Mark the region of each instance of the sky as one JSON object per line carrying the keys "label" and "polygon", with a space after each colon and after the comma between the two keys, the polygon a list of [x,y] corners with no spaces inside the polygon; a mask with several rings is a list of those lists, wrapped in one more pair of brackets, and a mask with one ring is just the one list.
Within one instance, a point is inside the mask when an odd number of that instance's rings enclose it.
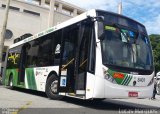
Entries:
{"label": "sky", "polygon": [[[160,34],[160,0],[122,0],[123,6],[122,14],[135,20],[141,23],[146,26],[146,28],[148,32],[148,34]],[[88,10],[91,9],[100,9],[117,13],[118,12],[118,8],[117,7],[121,0],[62,0],[75,5]]]}

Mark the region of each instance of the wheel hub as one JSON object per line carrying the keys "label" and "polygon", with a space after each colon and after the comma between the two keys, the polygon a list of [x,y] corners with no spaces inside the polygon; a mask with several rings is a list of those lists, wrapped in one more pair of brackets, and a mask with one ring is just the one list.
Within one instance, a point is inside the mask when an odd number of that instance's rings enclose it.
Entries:
{"label": "wheel hub", "polygon": [[51,92],[55,94],[56,92],[57,94],[58,81],[56,80],[52,82],[51,85]]}

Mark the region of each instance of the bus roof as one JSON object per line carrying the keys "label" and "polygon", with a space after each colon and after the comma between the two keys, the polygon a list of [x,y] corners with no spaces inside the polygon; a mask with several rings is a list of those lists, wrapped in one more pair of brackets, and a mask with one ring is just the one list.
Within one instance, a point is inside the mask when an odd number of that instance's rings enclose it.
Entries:
{"label": "bus roof", "polygon": [[96,11],[97,10],[93,9],[91,10],[90,10],[82,14],[68,20],[52,27],[47,29],[32,36],[20,41],[16,43],[11,45],[9,48],[13,48],[17,46],[33,40],[46,35],[53,32],[61,29],[68,26],[76,23],[85,19],[89,16],[95,17],[96,15]]}
{"label": "bus roof", "polygon": [[111,14],[119,16],[133,21],[139,24],[145,28],[146,27],[142,24],[130,18],[123,15],[122,15],[115,13],[107,11],[101,10],[91,9],[93,10],[90,10],[82,14],[68,20],[52,27],[47,29],[32,36],[20,41],[16,43],[11,45],[9,48],[13,48],[19,45],[23,44],[27,42],[29,42],[33,40],[41,37],[53,32],[61,29],[68,26],[76,23],[85,19],[89,16],[94,17],[96,16],[96,11],[98,11]]}
{"label": "bus roof", "polygon": [[125,16],[121,14],[116,13],[108,11],[101,10],[97,9],[96,11],[98,11],[111,14],[116,15],[120,17],[122,17],[133,21],[137,23],[145,28],[145,26],[141,23],[129,17]]}

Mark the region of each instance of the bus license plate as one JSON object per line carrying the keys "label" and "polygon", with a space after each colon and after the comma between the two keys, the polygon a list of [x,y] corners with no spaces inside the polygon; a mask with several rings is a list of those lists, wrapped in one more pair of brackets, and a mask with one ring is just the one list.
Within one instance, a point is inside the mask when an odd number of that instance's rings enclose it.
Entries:
{"label": "bus license plate", "polygon": [[138,92],[129,92],[128,95],[130,97],[138,97]]}

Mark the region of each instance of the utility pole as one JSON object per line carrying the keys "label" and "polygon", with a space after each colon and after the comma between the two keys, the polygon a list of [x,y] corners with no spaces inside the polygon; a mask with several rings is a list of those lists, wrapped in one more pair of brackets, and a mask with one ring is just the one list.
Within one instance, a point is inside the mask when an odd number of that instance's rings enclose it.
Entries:
{"label": "utility pole", "polygon": [[1,34],[0,39],[0,72],[2,73],[1,69],[2,65],[3,49],[4,47],[4,38],[5,36],[7,23],[9,10],[10,0],[7,0],[6,9],[4,17],[4,21]]}
{"label": "utility pole", "polygon": [[122,14],[122,0],[121,1],[118,5],[118,14]]}

